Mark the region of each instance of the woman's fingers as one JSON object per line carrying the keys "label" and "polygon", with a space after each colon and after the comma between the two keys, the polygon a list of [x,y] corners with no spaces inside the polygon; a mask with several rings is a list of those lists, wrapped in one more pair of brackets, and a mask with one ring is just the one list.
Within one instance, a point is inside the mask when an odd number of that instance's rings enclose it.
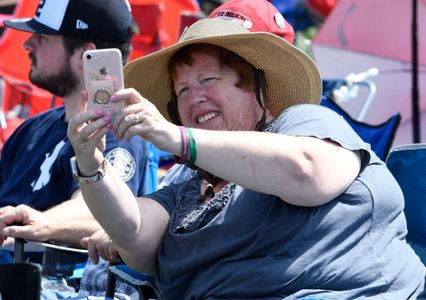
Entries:
{"label": "woman's fingers", "polygon": [[99,112],[87,111],[89,112],[81,112],[75,115],[69,120],[68,125],[68,129],[67,133],[69,138],[73,140],[79,139],[81,138],[79,135],[80,131],[90,123],[98,119],[102,116],[102,111],[100,115],[99,116]]}
{"label": "woman's fingers", "polygon": [[[107,131],[110,127],[110,123],[111,115],[103,115],[103,113],[100,109],[100,111],[90,112],[83,112],[76,115],[69,121],[67,134],[70,141],[76,150],[80,148],[83,143],[90,142],[91,146],[96,146],[100,142],[102,137]],[[102,131],[102,134],[97,134]]]}
{"label": "woman's fingers", "polygon": [[80,244],[83,248],[88,249],[89,245],[89,241],[90,237],[85,237],[81,239]]}
{"label": "woman's fingers", "polygon": [[89,255],[92,259],[94,263],[99,263],[99,257],[101,257],[105,260],[110,261],[116,261],[120,260],[119,254],[108,235],[102,230],[99,230],[90,237],[83,238],[80,243],[84,247],[88,249]]}
{"label": "woman's fingers", "polygon": [[81,95],[81,99],[79,104],[80,104],[78,108],[79,108],[78,112],[83,112],[87,110],[88,93],[87,91],[82,91],[80,95]]}
{"label": "woman's fingers", "polygon": [[175,125],[170,123],[163,117],[154,104],[153,104],[143,97],[135,90],[130,88],[122,90],[113,95],[111,102],[122,101],[126,103],[125,108],[114,117],[111,123],[113,132],[118,140],[128,141],[134,136],[138,136],[152,143],[156,146],[160,148],[168,144],[171,135],[170,130],[175,134]]}
{"label": "woman's fingers", "polygon": [[98,119],[93,121],[92,122],[83,124],[80,129],[79,134],[80,139],[84,142],[92,138],[99,130],[104,128],[109,124],[110,120],[110,116],[107,115],[100,118],[98,116]]}
{"label": "woman's fingers", "polygon": [[119,253],[118,252],[114,245],[113,246],[112,242],[108,250],[109,252],[110,261],[119,261],[120,259]]}
{"label": "woman's fingers", "polygon": [[[94,264],[97,264],[99,261],[99,256],[96,247],[96,243],[90,238],[85,238],[83,239],[87,239],[87,247],[89,256],[92,260]],[[84,244],[82,240],[82,245]]]}
{"label": "woman's fingers", "polygon": [[137,127],[141,128],[140,126],[143,122],[143,114],[142,109],[137,109],[136,107],[132,107],[132,109],[129,109],[123,113],[123,115],[119,122],[115,127],[115,134],[118,139],[129,140],[133,135],[137,135],[141,132],[134,130],[136,126]]}
{"label": "woman's fingers", "polygon": [[111,102],[116,102],[123,101],[125,105],[126,106],[130,106],[128,105],[145,102],[148,101],[140,95],[135,89],[131,88],[127,88],[116,92],[110,99]]}

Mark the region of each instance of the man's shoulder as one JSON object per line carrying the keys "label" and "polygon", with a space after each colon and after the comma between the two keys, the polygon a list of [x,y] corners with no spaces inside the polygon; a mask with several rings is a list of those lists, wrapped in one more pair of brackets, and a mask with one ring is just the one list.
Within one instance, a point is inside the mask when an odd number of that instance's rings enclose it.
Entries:
{"label": "man's shoulder", "polygon": [[58,119],[61,119],[64,113],[64,109],[63,107],[59,107],[57,108],[53,108],[42,112],[27,119],[17,128],[16,132],[25,131],[30,130],[34,128],[40,129],[58,121]]}
{"label": "man's shoulder", "polygon": [[24,123],[27,122],[31,122],[42,119],[52,118],[56,118],[64,116],[65,110],[64,106],[60,106],[58,107],[54,107],[39,113],[27,119]]}
{"label": "man's shoulder", "polygon": [[5,144],[4,148],[10,147],[11,145],[20,144],[22,143],[22,140],[27,140],[27,138],[38,136],[38,132],[49,131],[49,127],[50,127],[57,123],[62,117],[64,113],[64,107],[59,107],[57,108],[53,108],[26,119],[21,125],[16,128],[12,134],[8,139]]}

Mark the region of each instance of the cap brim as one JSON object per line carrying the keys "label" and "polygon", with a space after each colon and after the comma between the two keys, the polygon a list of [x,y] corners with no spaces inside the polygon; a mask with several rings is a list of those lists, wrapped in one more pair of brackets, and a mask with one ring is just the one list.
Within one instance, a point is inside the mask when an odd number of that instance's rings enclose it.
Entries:
{"label": "cap brim", "polygon": [[13,19],[4,21],[4,25],[7,27],[22,31],[34,33],[44,34],[48,34],[52,35],[59,34],[59,32],[44,25],[32,18],[24,18],[20,19]]}

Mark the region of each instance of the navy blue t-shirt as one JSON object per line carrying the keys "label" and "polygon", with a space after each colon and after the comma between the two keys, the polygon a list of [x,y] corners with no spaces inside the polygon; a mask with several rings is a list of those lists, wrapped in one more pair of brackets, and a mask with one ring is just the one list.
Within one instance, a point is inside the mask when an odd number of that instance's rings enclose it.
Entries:
{"label": "navy blue t-shirt", "polygon": [[[73,193],[79,186],[73,179],[69,161],[74,154],[72,147],[66,135],[68,123],[63,121],[65,114],[64,107],[58,107],[42,113],[25,121],[11,136],[5,143],[1,153],[0,164],[0,208],[9,205],[14,206],[25,204],[42,211],[69,199]],[[133,137],[130,142],[117,141],[112,134],[108,132],[106,143],[105,158],[115,167],[121,177],[136,195],[143,195],[145,168],[147,157],[147,143],[139,137]]]}

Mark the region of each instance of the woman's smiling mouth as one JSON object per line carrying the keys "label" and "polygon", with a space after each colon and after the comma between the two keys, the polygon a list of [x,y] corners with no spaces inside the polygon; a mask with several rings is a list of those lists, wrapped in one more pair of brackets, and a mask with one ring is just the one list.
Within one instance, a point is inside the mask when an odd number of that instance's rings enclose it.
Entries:
{"label": "woman's smiling mouth", "polygon": [[220,114],[217,112],[212,112],[208,113],[202,116],[197,118],[197,123],[200,124],[209,120],[215,117]]}

